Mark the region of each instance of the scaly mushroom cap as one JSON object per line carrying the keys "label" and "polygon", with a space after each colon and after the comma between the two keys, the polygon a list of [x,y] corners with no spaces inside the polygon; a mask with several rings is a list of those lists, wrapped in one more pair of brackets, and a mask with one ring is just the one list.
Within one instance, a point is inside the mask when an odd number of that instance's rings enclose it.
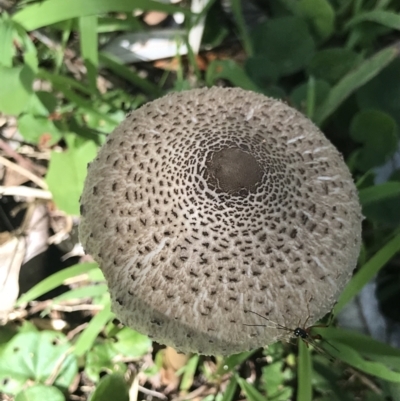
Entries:
{"label": "scaly mushroom cap", "polygon": [[[210,88],[171,94],[147,104],[132,113],[110,136],[89,168],[81,201],[80,239],[85,248],[98,262],[108,282],[114,312],[123,323],[162,343],[171,345],[184,352],[192,351],[207,354],[230,354],[266,345],[291,335],[275,327],[250,327],[245,324],[274,326],[273,322],[292,328],[306,323],[310,325],[329,311],[352,274],[360,249],[362,216],[355,186],[341,155],[317,128],[300,113],[279,101],[240,89]],[[265,316],[264,320],[249,310]]]}

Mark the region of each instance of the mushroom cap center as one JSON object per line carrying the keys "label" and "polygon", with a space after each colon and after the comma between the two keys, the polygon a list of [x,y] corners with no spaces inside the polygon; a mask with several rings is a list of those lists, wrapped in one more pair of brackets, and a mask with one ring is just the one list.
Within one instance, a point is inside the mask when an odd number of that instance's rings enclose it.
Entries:
{"label": "mushroom cap center", "polygon": [[263,175],[263,170],[253,155],[239,148],[232,147],[213,152],[207,159],[206,164],[208,175],[208,180],[209,184],[217,189],[217,190],[232,194],[241,194],[245,195],[249,192],[255,192],[257,187],[257,183],[261,183]]}

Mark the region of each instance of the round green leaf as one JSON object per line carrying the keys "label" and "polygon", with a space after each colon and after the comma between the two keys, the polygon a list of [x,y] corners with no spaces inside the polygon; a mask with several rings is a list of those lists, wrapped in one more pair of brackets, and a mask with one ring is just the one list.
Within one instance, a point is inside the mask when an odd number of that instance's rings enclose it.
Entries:
{"label": "round green leaf", "polygon": [[96,389],[90,398],[90,401],[129,401],[129,389],[127,384],[122,375],[118,374],[111,374],[113,375],[108,375],[102,378],[98,385]]}
{"label": "round green leaf", "polygon": [[148,337],[137,332],[125,326],[116,336],[117,340],[114,346],[117,352],[127,357],[139,357],[144,355],[150,351],[152,345],[152,341]]}
{"label": "round green leaf", "polygon": [[[51,155],[49,167],[46,178],[48,184],[54,200],[58,208],[72,215],[79,215],[79,198],[82,192],[84,180],[86,176],[87,163],[93,160],[97,152],[97,147],[95,143],[91,141],[87,141],[78,147],[72,146],[64,152],[59,152],[53,151]],[[60,177],[62,177],[62,185],[60,185]]]}
{"label": "round green leaf", "polygon": [[34,73],[31,68],[25,65],[11,68],[0,65],[0,111],[6,114],[17,115],[21,113],[26,107],[32,93],[33,92],[32,87],[34,77]]}
{"label": "round green leaf", "polygon": [[38,144],[41,139],[47,137],[48,135],[48,139],[46,139],[46,144],[51,145],[59,141],[61,137],[61,133],[60,132],[51,120],[46,117],[40,116],[35,116],[31,114],[25,114],[18,119],[18,127],[21,134],[26,141],[34,144]]}
{"label": "round green leaf", "polygon": [[299,6],[301,13],[310,23],[314,31],[318,37],[322,40],[329,38],[332,34],[334,30],[335,12],[329,1],[325,0],[299,0]]}
{"label": "round green leaf", "polygon": [[31,98],[27,108],[27,112],[34,115],[47,116],[55,111],[57,104],[57,98],[52,93],[44,91],[36,91]]}
{"label": "round green leaf", "polygon": [[106,343],[100,344],[95,345],[88,353],[86,362],[85,367],[85,373],[92,381],[97,382],[100,380],[100,374],[104,372],[111,373],[125,373],[126,369],[127,369],[125,364],[114,360],[118,355],[118,353],[111,342],[107,341]]}
{"label": "round green leaf", "polygon": [[43,385],[36,385],[20,392],[15,398],[15,401],[42,401],[46,400],[50,401],[65,401],[65,398],[62,392],[55,387]]}
{"label": "round green leaf", "polygon": [[125,365],[116,361],[117,356],[121,356],[129,358],[138,358],[146,354],[151,351],[152,342],[148,337],[137,332],[127,327],[125,327],[118,332],[114,338],[107,339],[104,343],[96,345],[89,351],[86,364],[85,371],[89,378],[96,382],[99,380],[101,372],[116,373],[123,373],[126,369]]}
{"label": "round green leaf", "polygon": [[315,47],[314,41],[304,20],[298,17],[283,17],[270,20],[268,20],[256,27],[252,32],[252,39],[255,57],[261,57],[264,63],[265,78],[289,75],[299,71],[305,67],[314,55]]}
{"label": "round green leaf", "polygon": [[322,79],[334,85],[337,82],[347,73],[361,61],[361,56],[351,50],[343,48],[328,48],[330,49],[325,49],[317,53],[312,59],[308,67],[308,73],[316,78]]}
{"label": "round green leaf", "polygon": [[0,392],[8,394],[16,394],[24,388],[27,382],[44,383],[54,372],[58,372],[55,380],[54,385],[62,389],[67,389],[72,382],[77,372],[77,362],[74,356],[68,353],[71,346],[67,341],[63,334],[50,331],[45,331],[41,332],[28,332],[20,333],[14,336],[0,354]]}
{"label": "round green leaf", "polygon": [[394,119],[388,114],[375,110],[366,110],[358,113],[353,119],[350,126],[350,135],[355,141],[363,144],[363,148],[359,150],[355,157],[355,165],[362,171],[366,171],[372,168],[383,164],[394,154],[397,149],[397,125]]}

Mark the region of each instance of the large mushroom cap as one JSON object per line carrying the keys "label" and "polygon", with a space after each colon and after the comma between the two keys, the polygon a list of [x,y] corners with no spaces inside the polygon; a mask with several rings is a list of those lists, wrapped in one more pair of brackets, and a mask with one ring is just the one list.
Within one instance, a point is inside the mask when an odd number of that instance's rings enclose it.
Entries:
{"label": "large mushroom cap", "polygon": [[[356,190],[349,172],[339,152],[308,119],[282,102],[240,89],[210,88],[171,94],[150,103],[133,112],[110,136],[89,169],[81,201],[82,218],[80,228],[80,238],[84,247],[98,262],[108,282],[114,311],[123,323],[157,340],[185,352],[192,351],[207,354],[230,354],[262,346],[288,336],[287,332],[275,327],[250,327],[244,325],[277,323],[293,329],[306,321],[310,325],[330,310],[354,269],[360,249],[361,213]],[[265,321],[249,310],[266,317]]]}

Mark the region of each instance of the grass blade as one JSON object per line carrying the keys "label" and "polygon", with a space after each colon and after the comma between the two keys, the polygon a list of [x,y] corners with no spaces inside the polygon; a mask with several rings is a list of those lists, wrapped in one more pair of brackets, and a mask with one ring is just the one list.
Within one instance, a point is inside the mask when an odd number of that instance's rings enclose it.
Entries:
{"label": "grass blade", "polygon": [[371,58],[366,60],[355,69],[350,72],[335,86],[331,90],[328,97],[322,105],[316,111],[314,119],[317,125],[321,125],[351,94],[374,77],[387,66],[398,56],[400,50],[395,47],[389,47],[379,52]]}
{"label": "grass blade", "polygon": [[160,88],[152,83],[148,80],[142,78],[137,74],[129,68],[125,66],[115,57],[107,53],[103,52],[99,54],[99,56],[101,62],[105,67],[110,69],[118,75],[125,79],[145,92],[153,96],[160,96],[162,92]]}
{"label": "grass blade", "polygon": [[104,309],[103,309],[94,316],[86,328],[81,334],[75,344],[73,353],[78,357],[83,355],[91,349],[96,339],[99,334],[103,329],[108,322],[112,319],[114,315],[111,311],[111,305],[109,296],[107,295],[100,304],[104,305]]}
{"label": "grass blade", "polygon": [[400,30],[400,15],[393,12],[380,10],[374,10],[376,11],[367,12],[359,14],[349,21],[345,26],[345,28],[349,28],[359,23],[367,21],[370,22],[374,22],[382,25],[386,27],[391,29]]}
{"label": "grass blade", "polygon": [[394,370],[390,367],[383,363],[369,360],[365,359],[358,351],[351,346],[341,343],[335,342],[335,347],[337,347],[338,351],[336,351],[337,355],[334,355],[339,359],[349,365],[352,366],[361,371],[386,381],[400,383],[400,372]]}
{"label": "grass blade", "polygon": [[96,82],[97,78],[98,60],[98,46],[97,23],[97,16],[86,16],[79,19],[80,41],[81,52],[87,71],[87,76],[89,81],[89,85],[92,91],[97,91],[97,86]]}
{"label": "grass blade", "polygon": [[219,376],[227,373],[231,371],[248,359],[252,354],[256,352],[256,350],[251,350],[253,351],[248,351],[237,354],[231,355],[227,357],[223,360],[223,363],[219,364],[219,367],[216,373]]}
{"label": "grass blade", "polygon": [[20,297],[15,306],[20,306],[21,304],[29,302],[36,299],[46,293],[50,291],[63,284],[67,280],[71,278],[88,272],[94,269],[98,269],[97,263],[81,263],[62,270],[46,278],[32,288],[27,292]]}
{"label": "grass blade", "polygon": [[213,86],[216,80],[221,79],[226,79],[230,81],[234,86],[237,86],[247,90],[251,90],[255,92],[260,92],[260,89],[256,85],[247,75],[243,68],[236,63],[235,61],[231,60],[213,60],[209,65],[207,69],[206,76],[206,82],[208,86]]}
{"label": "grass blade", "polygon": [[251,383],[249,383],[244,379],[240,377],[236,376],[236,379],[242,390],[246,396],[246,399],[250,401],[265,401],[265,396],[260,393]]}
{"label": "grass blade", "polygon": [[392,181],[394,182],[387,182],[382,184],[369,187],[364,189],[360,189],[359,192],[360,203],[364,206],[377,202],[392,198],[400,195],[400,182]]}
{"label": "grass blade", "polygon": [[244,49],[245,49],[247,56],[253,55],[253,51],[252,44],[250,37],[243,14],[242,9],[243,2],[240,0],[232,0],[232,11],[234,15],[235,21],[241,36]]}
{"label": "grass blade", "polygon": [[83,0],[48,0],[43,2],[39,2],[24,8],[13,16],[13,20],[23,26],[28,31],[33,30],[62,21],[74,18],[103,14],[111,12],[131,12],[136,9],[145,11],[149,10],[165,12],[170,14],[178,12],[182,13],[188,16],[192,14],[189,9],[159,2],[160,1],[146,0]]}
{"label": "grass blade", "polygon": [[299,340],[299,346],[298,369],[298,384],[297,401],[311,401],[312,399],[311,369],[312,369],[310,352],[307,344],[303,341]]}
{"label": "grass blade", "polygon": [[343,308],[378,272],[396,253],[400,252],[400,234],[398,234],[378,251],[378,252],[365,263],[353,277],[344,290],[339,299],[339,300],[334,309],[334,314],[337,315]]}
{"label": "grass blade", "polygon": [[237,386],[237,382],[235,376],[232,376],[228,385],[226,388],[222,398],[221,401],[232,401],[234,396],[236,392]]}
{"label": "grass blade", "polygon": [[83,287],[75,288],[60,295],[54,298],[53,299],[53,304],[57,304],[66,301],[80,299],[85,299],[94,297],[102,295],[107,293],[108,289],[107,284],[96,284],[94,285],[86,285]]}
{"label": "grass blade", "polygon": [[192,356],[186,364],[181,370],[182,371],[183,370],[180,387],[180,391],[187,392],[188,392],[191,387],[192,387],[197,367],[198,367],[199,359],[199,355],[197,354]]}
{"label": "grass blade", "polygon": [[44,80],[47,80],[53,84],[54,86],[62,88],[63,87],[75,89],[83,94],[89,95],[96,94],[92,90],[78,81],[68,77],[51,73],[41,68],[38,72],[37,77]]}
{"label": "grass blade", "polygon": [[[400,349],[397,349],[385,343],[380,342],[369,336],[360,333],[353,330],[349,330],[337,327],[328,327],[317,329],[314,331],[322,335],[324,340],[328,340],[335,345],[339,343],[350,347],[358,352],[368,359],[378,361],[386,364],[394,369],[400,370]],[[340,358],[340,352],[336,356]]]}

